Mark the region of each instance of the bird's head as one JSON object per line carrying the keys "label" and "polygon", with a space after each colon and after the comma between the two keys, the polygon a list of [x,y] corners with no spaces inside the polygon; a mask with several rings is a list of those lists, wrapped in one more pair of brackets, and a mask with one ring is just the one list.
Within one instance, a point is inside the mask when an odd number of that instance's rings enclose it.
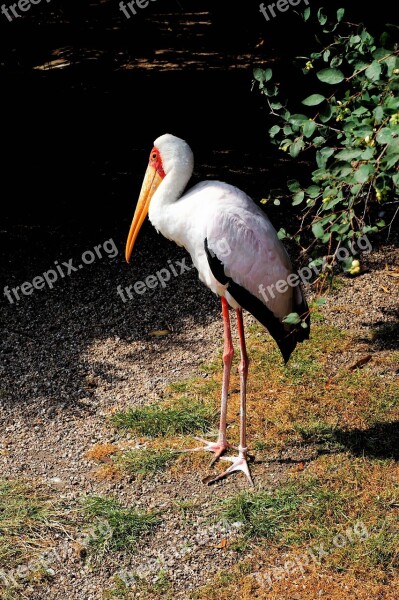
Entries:
{"label": "bird's head", "polygon": [[135,242],[141,227],[148,213],[151,200],[164,179],[178,167],[182,174],[188,173],[190,177],[193,169],[193,154],[188,144],[183,140],[170,134],[165,134],[156,140],[150,154],[148,166],[145,175],[140,194],[127,240],[125,253],[126,261],[129,263]]}

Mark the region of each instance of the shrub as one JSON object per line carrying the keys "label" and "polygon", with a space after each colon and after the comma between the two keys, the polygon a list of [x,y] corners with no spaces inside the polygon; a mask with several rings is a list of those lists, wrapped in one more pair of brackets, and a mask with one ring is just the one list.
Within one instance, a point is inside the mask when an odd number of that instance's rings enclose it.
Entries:
{"label": "shrub", "polygon": [[[392,40],[390,30],[397,30],[397,26],[388,26],[377,41],[363,26],[345,22],[343,7],[330,19],[321,8],[316,15],[320,31],[317,39],[319,50],[306,57],[297,58],[297,63],[306,77],[311,77],[314,91],[302,100],[300,112],[291,112],[291,103],[283,100],[279,85],[273,83],[272,69],[255,69],[254,76],[262,94],[266,96],[272,117],[276,122],[269,131],[272,142],[294,159],[307,151],[314,167],[310,182],[288,181],[288,188],[292,195],[292,204],[302,208],[300,223],[297,231],[289,233],[283,228],[279,232],[280,239],[291,238],[300,244],[303,252],[312,254],[319,247],[328,248],[329,263],[334,264],[337,250],[343,245],[350,245],[351,240],[376,232],[387,226],[380,215],[385,203],[398,202],[399,176],[399,69],[398,46]],[[311,18],[311,10],[308,6],[303,15],[305,22]],[[320,265],[323,260],[317,259],[313,264]],[[278,197],[274,203],[281,203]],[[309,241],[308,230],[312,234]]]}

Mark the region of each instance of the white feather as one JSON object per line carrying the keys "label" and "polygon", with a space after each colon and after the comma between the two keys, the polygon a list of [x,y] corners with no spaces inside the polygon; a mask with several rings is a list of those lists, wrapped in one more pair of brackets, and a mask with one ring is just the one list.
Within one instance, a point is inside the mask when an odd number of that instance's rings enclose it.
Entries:
{"label": "white feather", "polygon": [[259,287],[266,289],[281,280],[286,281],[292,270],[290,260],[271,223],[261,209],[242,191],[228,184],[217,181],[201,182],[181,196],[193,172],[193,154],[186,142],[168,134],[157,139],[154,144],[160,152],[166,176],[151,200],[149,217],[154,227],[167,238],[186,248],[189,252],[203,282],[218,295],[225,296],[232,307],[238,306],[223,285],[215,279],[209,266],[204,244],[207,238],[209,247],[224,264],[226,275],[259,299],[280,319],[292,312],[294,288],[289,287],[285,293],[268,294],[267,305]]}

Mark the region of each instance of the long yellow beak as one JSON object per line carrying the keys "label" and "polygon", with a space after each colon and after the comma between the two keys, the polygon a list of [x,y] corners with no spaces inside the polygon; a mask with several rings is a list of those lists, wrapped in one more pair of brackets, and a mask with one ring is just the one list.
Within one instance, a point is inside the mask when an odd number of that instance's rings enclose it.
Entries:
{"label": "long yellow beak", "polygon": [[129,264],[135,242],[141,227],[148,213],[150,202],[152,197],[162,181],[162,178],[153,166],[149,165],[146,171],[139,198],[127,240],[125,254],[126,260]]}

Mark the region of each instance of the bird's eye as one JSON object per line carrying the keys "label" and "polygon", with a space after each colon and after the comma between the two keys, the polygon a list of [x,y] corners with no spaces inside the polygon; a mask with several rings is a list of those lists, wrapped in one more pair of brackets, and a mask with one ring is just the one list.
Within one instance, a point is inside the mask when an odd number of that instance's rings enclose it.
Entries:
{"label": "bird's eye", "polygon": [[152,159],[155,160],[157,159],[157,154],[155,153],[152,154]]}

